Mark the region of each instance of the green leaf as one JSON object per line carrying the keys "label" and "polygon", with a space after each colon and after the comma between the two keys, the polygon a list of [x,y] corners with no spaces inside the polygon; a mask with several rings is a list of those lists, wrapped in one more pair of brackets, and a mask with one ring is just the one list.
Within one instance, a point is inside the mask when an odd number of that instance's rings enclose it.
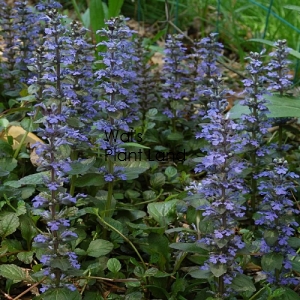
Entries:
{"label": "green leaf", "polygon": [[110,272],[115,273],[119,272],[121,269],[121,264],[119,260],[115,258],[110,258],[107,262],[107,267]]}
{"label": "green leaf", "polygon": [[166,179],[164,175],[165,174],[158,172],[160,173],[157,173],[153,174],[150,180],[150,185],[155,189],[160,189],[165,183]]}
{"label": "green leaf", "polygon": [[227,272],[227,268],[226,264],[219,263],[215,264],[211,263],[209,264],[210,266],[210,270],[213,274],[217,278],[221,276]]}
{"label": "green leaf", "polygon": [[6,128],[8,127],[9,123],[9,121],[5,118],[0,118],[0,131],[1,131]]}
{"label": "green leaf", "polygon": [[72,162],[71,165],[72,170],[68,172],[69,175],[73,175],[84,174],[94,165],[95,161],[95,157],[93,157],[91,158],[78,161]]}
{"label": "green leaf", "polygon": [[105,183],[104,179],[103,174],[94,174],[90,173],[92,174],[84,174],[84,175],[77,178],[76,178],[75,182],[75,186],[79,187],[96,186],[103,186]]}
{"label": "green leaf", "polygon": [[168,140],[176,141],[184,139],[183,138],[183,134],[179,132],[172,132],[174,133],[170,133],[167,137]]}
{"label": "green leaf", "polygon": [[17,254],[17,258],[21,261],[26,264],[30,264],[33,260],[34,251],[33,253],[33,251],[29,251],[27,252],[21,252]]}
{"label": "green leaf", "polygon": [[[300,100],[295,98],[287,97],[281,97],[278,95],[264,95],[265,99],[269,101],[266,105],[269,108],[270,112],[268,115],[269,118],[282,117],[300,117]],[[240,105],[238,101],[230,111],[230,118],[235,119],[240,118],[242,114],[250,114],[250,111],[248,107]]]}
{"label": "green leaf", "polygon": [[19,224],[19,220],[16,214],[11,212],[6,214],[2,217],[0,217],[0,235],[3,239],[7,236],[15,232],[17,229],[20,223]]}
{"label": "green leaf", "polygon": [[262,258],[261,263],[263,270],[267,272],[271,272],[275,270],[275,269],[280,270],[282,267],[283,259],[283,255],[279,253],[267,253],[269,254],[264,254]]}
{"label": "green leaf", "polygon": [[250,277],[247,276],[243,274],[237,274],[235,278],[233,280],[231,286],[232,289],[239,293],[244,292],[252,292],[252,293],[256,291],[256,289]]}
{"label": "green leaf", "polygon": [[176,176],[177,174],[177,170],[176,168],[172,166],[168,166],[165,171],[165,174],[169,179]]}
{"label": "green leaf", "polygon": [[146,171],[146,170],[150,168],[150,164],[146,161],[138,161],[140,160],[134,161],[130,161],[126,160],[128,161],[117,161],[116,164],[118,166],[124,167],[124,174],[126,175],[126,179],[129,180],[135,179],[139,177],[139,175]]}
{"label": "green leaf", "polygon": [[292,5],[286,5],[282,7],[285,8],[300,12],[300,6]]}
{"label": "green leaf", "polygon": [[296,237],[290,237],[288,241],[288,244],[292,247],[296,249],[300,248],[300,238]]}
{"label": "green leaf", "polygon": [[114,247],[112,243],[108,241],[101,239],[98,239],[94,240],[90,243],[88,248],[86,252],[87,255],[94,257],[98,257],[103,256],[107,254],[112,251],[113,247]]}
{"label": "green leaf", "polygon": [[151,118],[155,116],[156,114],[157,116],[158,110],[155,108],[151,108],[153,109],[148,109],[150,110],[146,113],[146,117],[148,118]]}
{"label": "green leaf", "polygon": [[91,27],[90,26],[90,10],[88,7],[85,12],[81,15],[84,27],[87,28]]}
{"label": "green leaf", "polygon": [[121,8],[123,4],[124,0],[109,0],[108,3],[108,16],[109,18],[113,17],[117,17],[120,14]]}
{"label": "green leaf", "polygon": [[150,203],[147,208],[149,215],[153,218],[159,223],[161,227],[167,226],[168,224],[176,219],[176,204],[178,200],[175,199],[167,202]]}
{"label": "green leaf", "polygon": [[45,300],[80,300],[82,299],[80,293],[76,290],[77,291],[72,291],[66,288],[53,288],[51,289],[50,289],[44,293],[43,292],[42,299]]}
{"label": "green leaf", "polygon": [[18,203],[17,207],[16,212],[15,211],[16,216],[20,216],[26,214],[27,211],[26,208],[25,202],[21,200],[19,200]]}
{"label": "green leaf", "polygon": [[[265,44],[270,46],[275,47],[274,44],[274,42],[272,41],[267,40],[263,39],[250,39],[249,41],[257,42]],[[299,52],[292,49],[291,49],[289,53],[291,55],[298,59],[300,59],[300,54]]]}
{"label": "green leaf", "polygon": [[170,274],[163,272],[156,268],[152,267],[148,269],[147,269],[144,274],[145,277],[154,277],[158,278],[169,277],[170,275]]}
{"label": "green leaf", "polygon": [[50,173],[48,172],[50,171],[44,171],[46,172],[41,172],[29,175],[24,177],[17,181],[8,181],[3,184],[11,187],[18,188],[19,188],[23,186],[24,185],[35,185],[44,184],[44,180],[43,177],[47,176],[48,177]]}
{"label": "green leaf", "polygon": [[150,147],[145,146],[138,143],[132,142],[125,142],[127,143],[122,143],[121,146],[126,148],[127,147],[131,147],[145,149],[150,149]]}
{"label": "green leaf", "polygon": [[0,275],[8,279],[13,280],[16,282],[24,281],[28,281],[27,282],[31,279],[30,276],[26,275],[26,272],[21,268],[13,264],[2,264],[4,265],[0,265]]}
{"label": "green leaf", "polygon": [[12,156],[13,153],[13,149],[11,145],[7,143],[8,142],[0,139],[0,153],[6,156]]}
{"label": "green leaf", "polygon": [[292,269],[297,272],[300,273],[300,261],[297,261],[294,260],[290,261],[290,262],[292,266]]}
{"label": "green leaf", "polygon": [[20,223],[21,234],[22,236],[28,244],[30,244],[32,240],[37,234],[37,229],[34,227],[33,222],[30,217],[26,216],[27,215],[23,215],[19,217]]}
{"label": "green leaf", "polygon": [[[91,0],[90,2],[89,9],[90,7],[89,13],[90,11],[90,24],[93,31],[95,33],[99,30],[105,27],[105,17],[102,2],[101,0]],[[98,43],[102,40],[102,37],[97,34],[95,36],[97,44]]]}
{"label": "green leaf", "polygon": [[212,272],[210,270],[206,270],[196,269],[198,270],[193,270],[188,273],[191,277],[199,279],[207,279],[211,277],[212,277]]}
{"label": "green leaf", "polygon": [[266,230],[264,233],[264,238],[266,242],[269,246],[273,246],[277,242],[278,238],[279,235],[277,230]]}
{"label": "green leaf", "polygon": [[283,294],[279,296],[280,297],[275,299],[279,300],[300,300],[300,295],[294,291],[289,288],[284,288],[284,292]]}
{"label": "green leaf", "polygon": [[0,161],[0,172],[8,172],[8,173],[14,170],[17,166],[17,160],[13,158],[1,158]]}
{"label": "green leaf", "polygon": [[208,253],[200,247],[199,247],[197,243],[173,243],[169,245],[169,247],[186,252],[197,253],[201,254]]}
{"label": "green leaf", "polygon": [[102,297],[100,292],[96,292],[88,291],[84,293],[84,297],[83,300],[103,300],[103,297]]}

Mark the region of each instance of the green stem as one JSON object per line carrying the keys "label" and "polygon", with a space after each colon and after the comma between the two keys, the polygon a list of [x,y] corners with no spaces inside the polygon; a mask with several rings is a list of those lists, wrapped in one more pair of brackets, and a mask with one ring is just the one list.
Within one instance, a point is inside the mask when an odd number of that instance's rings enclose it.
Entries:
{"label": "green stem", "polygon": [[279,125],[278,132],[278,142],[279,148],[280,150],[282,146],[283,136],[283,126]]}
{"label": "green stem", "polygon": [[99,218],[100,222],[104,224],[104,225],[108,227],[113,231],[120,235],[129,245],[130,243],[130,245],[137,255],[142,263],[145,269],[147,269],[147,267],[144,261],[139,252],[132,242],[124,235],[117,229],[108,223],[97,213],[97,217]]}
{"label": "green stem", "polygon": [[74,8],[76,12],[77,16],[82,24],[85,26],[87,25],[85,24],[84,24],[79,8],[77,4],[76,0],[71,0]]}
{"label": "green stem", "polygon": [[[70,192],[69,192],[71,196],[74,196],[75,190],[75,181],[77,177],[77,175],[73,175],[71,176],[70,187]],[[71,160],[72,161],[73,161],[77,160],[78,156],[78,152],[76,151],[72,151],[70,156]]]}
{"label": "green stem", "polygon": [[22,146],[24,143],[27,137],[29,132],[27,131],[26,131],[21,140],[18,147],[15,152],[13,156],[14,159],[18,159],[17,158]]}

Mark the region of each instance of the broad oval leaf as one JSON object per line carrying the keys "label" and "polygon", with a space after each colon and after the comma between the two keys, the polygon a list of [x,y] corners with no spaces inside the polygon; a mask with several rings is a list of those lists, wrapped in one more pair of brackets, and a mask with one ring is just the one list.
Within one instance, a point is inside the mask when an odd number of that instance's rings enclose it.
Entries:
{"label": "broad oval leaf", "polygon": [[7,213],[2,217],[0,217],[0,235],[2,238],[3,239],[7,236],[15,232],[17,229],[20,223],[19,224],[19,220],[16,214],[14,213]]}
{"label": "broad oval leaf", "polygon": [[111,252],[114,246],[111,242],[101,239],[92,240],[86,252],[86,254],[93,257],[97,257],[104,256],[110,252]]}

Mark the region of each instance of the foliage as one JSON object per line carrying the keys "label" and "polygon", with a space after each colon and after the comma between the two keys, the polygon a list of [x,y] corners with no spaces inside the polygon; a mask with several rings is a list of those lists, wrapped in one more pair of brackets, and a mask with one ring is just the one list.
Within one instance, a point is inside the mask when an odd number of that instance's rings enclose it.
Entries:
{"label": "foliage", "polygon": [[240,105],[227,114],[227,98],[234,93],[226,85],[218,62],[223,55],[223,45],[218,40],[219,35],[213,32],[196,42],[187,54],[182,35],[167,35],[162,69],[150,63],[151,53],[140,38],[126,24],[126,18],[118,16],[123,1],[91,1],[89,9],[81,17],[85,24],[93,29],[93,40],[89,39],[90,32],[76,20],[70,21],[61,13],[62,5],[53,1],[40,1],[34,9],[22,2],[10,7],[3,1],[0,8],[3,53],[1,65],[0,148],[0,273],[1,293],[9,299],[29,294],[32,299],[188,299],[300,299],[299,286],[300,256],[298,192],[299,188],[299,166],[294,163],[299,156],[299,143],[290,139],[292,131],[299,135],[298,127],[288,128],[291,118],[299,118],[298,99],[289,93],[291,88],[287,56],[296,54],[288,48],[285,40],[276,41],[266,63],[263,58],[265,52],[250,52],[247,56],[247,78],[243,80],[244,88]]}

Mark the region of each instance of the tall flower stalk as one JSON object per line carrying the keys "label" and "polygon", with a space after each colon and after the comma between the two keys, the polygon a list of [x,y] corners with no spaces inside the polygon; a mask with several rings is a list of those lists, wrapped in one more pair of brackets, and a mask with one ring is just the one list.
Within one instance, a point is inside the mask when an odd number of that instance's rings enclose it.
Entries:
{"label": "tall flower stalk", "polygon": [[265,85],[267,81],[266,73],[266,69],[262,61],[262,56],[264,52],[259,53],[251,52],[248,58],[250,62],[246,68],[251,78],[243,80],[245,88],[243,93],[245,94],[245,99],[240,101],[240,105],[249,107],[250,113],[248,114],[243,114],[241,118],[243,124],[247,132],[245,140],[245,151],[250,152],[250,161],[252,170],[250,175],[251,187],[251,205],[252,213],[255,212],[258,200],[258,193],[256,176],[260,170],[261,158],[268,153],[268,148],[264,140],[270,126],[270,123],[267,117],[269,110],[266,105],[268,101],[264,98],[267,91]]}
{"label": "tall flower stalk", "polygon": [[163,65],[162,75],[164,82],[161,95],[162,95],[164,106],[163,114],[165,114],[171,121],[172,131],[175,132],[177,131],[176,126],[178,119],[184,115],[185,109],[186,104],[184,98],[188,95],[186,86],[189,81],[187,74],[187,69],[184,65],[184,60],[188,59],[185,53],[186,48],[183,45],[182,38],[184,37],[180,35],[169,35],[166,41],[165,48],[164,53],[165,51],[164,67]]}
{"label": "tall flower stalk", "polygon": [[68,150],[78,141],[87,141],[84,137],[74,129],[67,125],[68,119],[73,112],[67,101],[74,96],[74,85],[70,85],[68,76],[73,72],[72,64],[76,56],[74,53],[75,49],[68,34],[68,30],[62,23],[62,18],[56,8],[51,8],[40,14],[41,20],[45,22],[45,33],[42,46],[37,48],[35,57],[31,59],[32,71],[36,74],[28,81],[34,88],[37,102],[34,114],[36,118],[41,118],[36,121],[40,126],[38,133],[45,142],[44,144],[35,144],[36,152],[39,157],[39,164],[38,171],[44,171],[43,176],[45,187],[33,200],[33,205],[36,214],[40,215],[47,226],[47,232],[39,234],[34,240],[35,247],[45,249],[40,259],[43,266],[42,274],[48,277],[41,289],[42,293],[50,288],[66,287],[72,290],[76,289],[70,280],[74,273],[74,269],[80,269],[76,254],[70,248],[70,241],[77,238],[77,234],[73,231],[69,220],[70,212],[66,206],[74,205],[79,197],[85,197],[79,193],[75,196],[70,194],[65,186],[69,183],[68,173],[71,169],[71,163]]}
{"label": "tall flower stalk", "polygon": [[[285,92],[287,92],[291,88],[292,84],[291,80],[292,76],[289,72],[290,71],[288,67],[289,63],[290,63],[287,58],[290,52],[290,50],[287,46],[286,40],[279,40],[273,44],[277,48],[268,55],[272,58],[266,67],[267,71],[268,70],[267,74],[269,82],[268,90],[274,93],[279,93],[279,97],[283,97]],[[287,118],[276,118],[272,120],[276,122],[274,123],[279,126],[278,133],[278,143],[279,151],[283,152],[287,150],[287,147],[282,148],[283,140],[283,126],[286,122]]]}
{"label": "tall flower stalk", "polygon": [[135,55],[135,48],[133,42],[129,40],[132,36],[133,32],[125,23],[125,19],[118,17],[105,22],[108,28],[96,32],[107,39],[98,45],[105,46],[105,52],[99,54],[102,58],[103,68],[95,72],[96,81],[98,92],[98,99],[96,102],[96,107],[99,112],[99,120],[94,122],[94,132],[100,137],[97,141],[98,146],[104,153],[104,165],[100,169],[108,186],[108,192],[105,211],[105,216],[110,216],[113,194],[113,186],[115,181],[120,179],[125,181],[126,177],[123,168],[117,165],[119,155],[126,155],[125,150],[122,146],[123,142],[119,136],[123,133],[131,133],[131,127],[138,119],[138,109],[139,111],[138,99],[136,95],[137,91],[135,65],[138,59]]}
{"label": "tall flower stalk", "polygon": [[[255,224],[259,226],[263,236],[260,246],[260,252],[263,253],[262,262],[263,267],[267,265],[265,272],[267,282],[275,284],[278,286],[287,285],[295,285],[299,284],[299,279],[293,275],[292,260],[298,255],[290,242],[290,238],[294,236],[296,229],[299,225],[295,220],[295,215],[299,214],[299,210],[294,208],[294,202],[291,200],[292,196],[292,191],[295,191],[294,179],[299,178],[297,174],[289,171],[287,161],[282,158],[274,159],[269,170],[262,172],[258,175],[259,184],[258,186],[259,194],[263,197],[257,213],[255,217]],[[269,267],[274,264],[277,267]]]}
{"label": "tall flower stalk", "polygon": [[205,149],[206,155],[195,169],[196,172],[206,171],[207,174],[200,184],[197,189],[200,199],[205,199],[205,203],[198,207],[204,217],[203,222],[208,222],[211,226],[211,230],[202,233],[202,237],[198,242],[202,248],[209,250],[209,258],[202,268],[211,271],[215,278],[215,295],[222,298],[226,297],[230,291],[230,285],[236,274],[241,272],[241,268],[237,263],[236,258],[237,252],[245,247],[240,236],[235,234],[235,228],[237,224],[237,219],[244,216],[245,207],[242,205],[245,201],[243,194],[247,193],[241,174],[245,167],[244,163],[237,159],[237,155],[241,150],[241,138],[235,132],[241,129],[240,125],[222,115],[223,106],[226,102],[225,97],[226,91],[222,90],[220,84],[221,82],[219,78],[213,79],[211,85],[215,86],[214,95],[211,95],[212,101],[207,112],[207,118],[210,123],[202,124],[202,131],[195,137],[203,138],[209,143]]}

